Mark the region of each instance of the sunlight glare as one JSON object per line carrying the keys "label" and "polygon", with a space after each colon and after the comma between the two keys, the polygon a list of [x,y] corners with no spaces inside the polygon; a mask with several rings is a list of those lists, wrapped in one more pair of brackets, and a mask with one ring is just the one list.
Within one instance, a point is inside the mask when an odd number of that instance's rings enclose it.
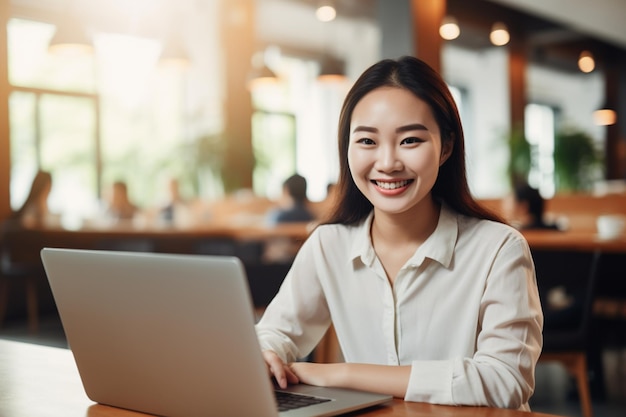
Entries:
{"label": "sunlight glare", "polygon": [[117,96],[121,103],[130,108],[139,105],[142,99],[148,96],[150,83],[155,72],[160,50],[160,43],[155,40],[115,34],[101,34],[96,37],[97,53],[100,63],[100,77],[102,93]]}

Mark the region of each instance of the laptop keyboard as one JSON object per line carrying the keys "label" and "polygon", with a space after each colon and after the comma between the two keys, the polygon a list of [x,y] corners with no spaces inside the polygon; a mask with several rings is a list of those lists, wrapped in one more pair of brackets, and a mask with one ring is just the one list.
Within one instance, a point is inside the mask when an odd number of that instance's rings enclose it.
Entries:
{"label": "laptop keyboard", "polygon": [[284,411],[291,410],[325,402],[332,401],[328,398],[318,397],[300,394],[291,393],[283,391],[276,390],[275,394],[278,405],[279,412]]}

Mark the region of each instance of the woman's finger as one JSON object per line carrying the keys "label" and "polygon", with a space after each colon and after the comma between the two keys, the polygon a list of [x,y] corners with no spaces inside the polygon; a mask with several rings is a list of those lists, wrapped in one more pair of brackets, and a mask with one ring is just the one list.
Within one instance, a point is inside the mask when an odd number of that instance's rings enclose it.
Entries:
{"label": "woman's finger", "polygon": [[[288,383],[288,378],[286,370],[286,366],[277,354],[271,351],[263,351],[263,356],[268,367],[270,373],[276,380],[276,381],[281,388],[286,388]],[[291,373],[291,371],[288,372]]]}
{"label": "woman's finger", "polygon": [[291,384],[295,384],[299,383],[299,379],[298,377],[293,371],[290,366],[291,365],[285,365],[284,368],[287,381]]}

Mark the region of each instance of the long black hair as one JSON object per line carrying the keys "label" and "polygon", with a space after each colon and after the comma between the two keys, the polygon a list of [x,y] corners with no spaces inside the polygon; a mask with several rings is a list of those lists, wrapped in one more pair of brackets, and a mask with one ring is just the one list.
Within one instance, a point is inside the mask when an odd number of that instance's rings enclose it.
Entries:
{"label": "long black hair", "polygon": [[326,223],[356,224],[364,219],[374,207],[360,191],[353,180],[348,164],[348,152],[352,114],[357,104],[363,97],[374,89],[386,86],[401,88],[409,91],[429,105],[441,132],[442,147],[451,143],[452,152],[440,169],[439,174],[432,190],[433,197],[443,201],[459,213],[478,218],[503,222],[496,214],[481,206],[472,196],[467,183],[463,129],[455,101],[447,85],[440,75],[422,60],[411,56],[404,56],[396,60],[390,59],[382,60],[368,68],[357,80],[348,93],[344,101],[340,115],[338,133],[340,172],[334,204]]}

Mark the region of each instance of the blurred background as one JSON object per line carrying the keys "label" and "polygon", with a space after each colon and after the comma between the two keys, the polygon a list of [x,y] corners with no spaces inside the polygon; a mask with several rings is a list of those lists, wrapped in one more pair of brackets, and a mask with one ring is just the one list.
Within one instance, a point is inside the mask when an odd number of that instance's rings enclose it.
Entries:
{"label": "blurred background", "polygon": [[[382,58],[412,54],[423,58],[442,73],[457,99],[465,128],[469,179],[472,190],[478,198],[499,198],[510,192],[510,177],[517,155],[516,139],[523,138],[525,176],[547,199],[560,192],[587,191],[626,177],[626,70],[626,31],[621,20],[626,13],[626,3],[619,0],[584,1],[480,0],[335,0],[176,0],[4,0],[1,11],[6,30],[0,37],[2,61],[1,133],[0,212],[3,217],[23,203],[37,169],[53,172],[54,186],[48,204],[69,226],[97,214],[108,185],[120,178],[127,182],[132,200],[141,207],[159,206],[167,197],[167,181],[176,177],[186,198],[214,200],[240,189],[252,190],[258,196],[277,198],[283,179],[296,171],[307,178],[309,199],[320,202],[337,176],[336,127],[340,105],[352,82],[365,68]],[[581,180],[572,186],[555,171],[555,155],[561,135],[581,134],[592,147],[595,162]],[[458,35],[440,34],[440,28],[449,23],[457,24]],[[596,119],[599,109],[611,109],[608,120]],[[506,38],[494,42],[489,35],[497,28]],[[317,13],[323,5],[331,14],[327,17]]]}

